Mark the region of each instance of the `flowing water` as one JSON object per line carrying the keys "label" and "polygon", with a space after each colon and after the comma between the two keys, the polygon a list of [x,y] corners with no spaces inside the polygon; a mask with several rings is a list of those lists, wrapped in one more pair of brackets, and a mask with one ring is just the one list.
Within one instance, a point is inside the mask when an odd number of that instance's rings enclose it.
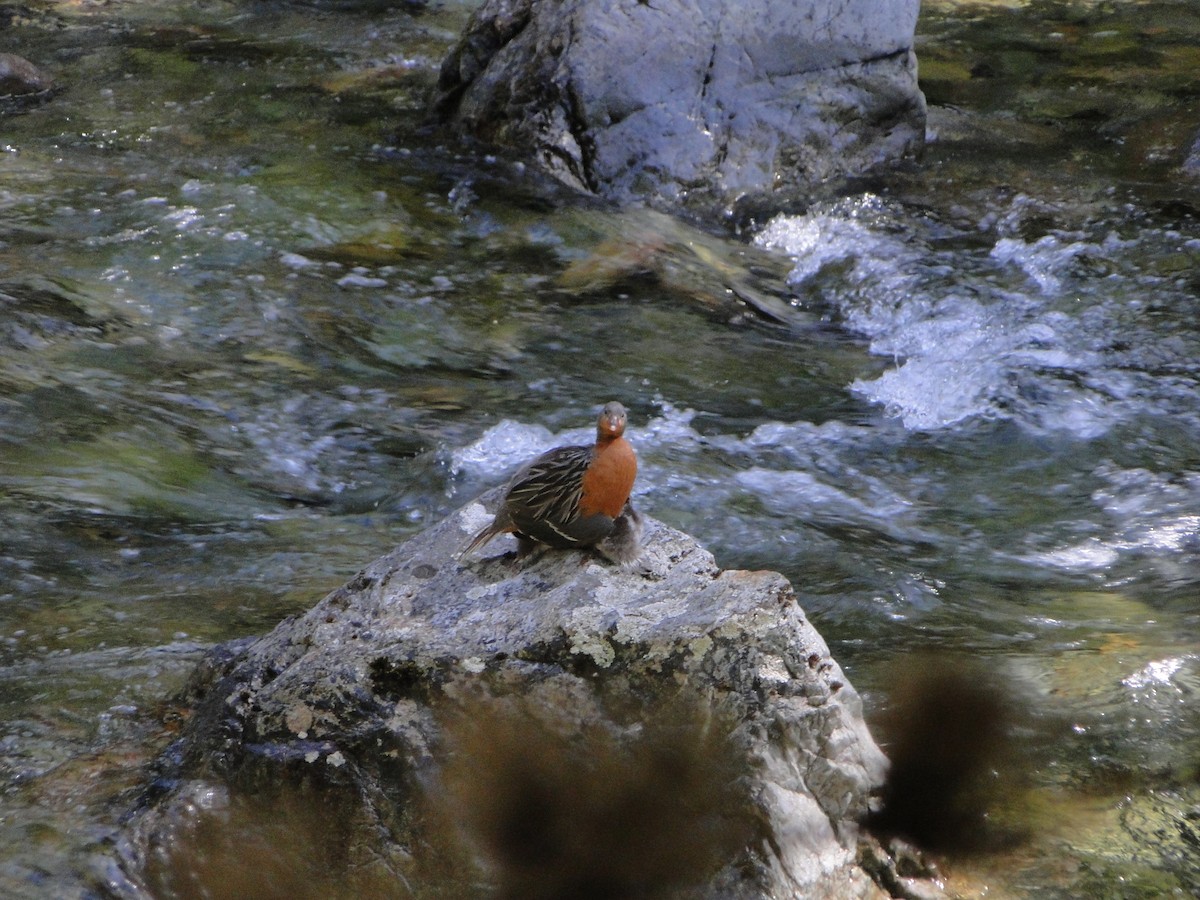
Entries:
{"label": "flowing water", "polygon": [[642,509],[699,537],[725,566],[782,570],[877,718],[915,653],[937,650],[981,664],[1026,713],[1012,727],[1038,747],[1022,776],[1041,800],[1024,840],[994,856],[946,864],[955,889],[995,896],[1190,896],[1200,889],[1200,181],[1200,155],[1181,169],[1200,122],[1200,14],[1187,2],[926,7],[920,27],[922,78],[932,106],[928,153],[902,170],[716,236],[650,213],[601,210],[536,182],[516,164],[464,151],[422,127],[424,99],[442,54],[474,4],[0,3],[0,48],[32,59],[60,81],[56,96],[0,119],[0,895],[90,897],[113,872],[108,843],[149,762],[177,727],[165,704],[208,645],[270,628],[543,448],[585,437],[600,402],[623,400],[643,465],[635,495]]}

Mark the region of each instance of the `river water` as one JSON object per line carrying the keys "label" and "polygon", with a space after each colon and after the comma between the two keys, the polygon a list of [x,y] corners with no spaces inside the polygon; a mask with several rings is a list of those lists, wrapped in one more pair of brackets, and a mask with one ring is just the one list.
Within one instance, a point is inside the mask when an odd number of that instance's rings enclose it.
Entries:
{"label": "river water", "polygon": [[921,653],[940,652],[985,670],[1018,709],[1011,729],[1038,751],[1022,758],[1022,838],[989,855],[944,863],[950,885],[970,896],[1190,896],[1200,890],[1200,213],[1200,178],[1179,168],[1200,125],[1200,15],[1190,3],[927,5],[920,24],[921,76],[931,104],[929,148],[918,163],[715,235],[645,212],[615,213],[564,196],[506,161],[467,152],[422,127],[424,95],[472,4],[117,3],[0,5],[0,47],[38,62],[65,88],[48,102],[0,118],[0,895],[88,897],[112,874],[110,840],[150,761],[179,727],[167,700],[213,642],[264,632],[545,447],[586,436],[599,403],[622,399],[643,464],[635,496],[642,509],[699,537],[725,566],[782,570],[866,701],[873,721],[886,720],[895,685]]}

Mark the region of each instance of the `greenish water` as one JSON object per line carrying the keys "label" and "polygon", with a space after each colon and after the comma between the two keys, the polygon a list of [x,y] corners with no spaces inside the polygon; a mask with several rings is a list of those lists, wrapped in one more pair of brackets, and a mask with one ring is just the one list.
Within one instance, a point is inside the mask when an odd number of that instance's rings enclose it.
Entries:
{"label": "greenish water", "polygon": [[[546,446],[583,434],[601,401],[620,398],[629,408],[643,468],[636,491],[641,508],[700,537],[724,565],[781,569],[878,717],[914,651],[937,649],[981,661],[1026,713],[1013,727],[1037,751],[1024,776],[1042,796],[1024,843],[995,857],[946,864],[953,886],[994,896],[1190,896],[1200,885],[1195,843],[1200,753],[1200,329],[1200,190],[1179,167],[1198,129],[1200,13],[1185,3],[926,8],[918,47],[934,137],[923,160],[784,219],[747,224],[739,238],[704,234],[652,214],[602,212],[422,129],[424,93],[470,6],[113,3],[100,6],[0,3],[0,48],[31,58],[64,88],[46,104],[0,119],[0,895],[89,897],[111,872],[107,844],[149,761],[178,727],[164,703],[211,643],[267,630]],[[758,320],[737,297],[784,312],[784,326]]]}

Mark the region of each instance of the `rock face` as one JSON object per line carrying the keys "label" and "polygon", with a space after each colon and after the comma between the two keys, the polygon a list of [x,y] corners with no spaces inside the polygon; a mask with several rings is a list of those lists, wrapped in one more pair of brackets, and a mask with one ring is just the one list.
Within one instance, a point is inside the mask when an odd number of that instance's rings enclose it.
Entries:
{"label": "rock face", "polygon": [[[646,517],[644,555],[623,569],[576,551],[551,551],[519,561],[512,558],[513,538],[503,535],[478,556],[455,558],[469,537],[489,520],[501,493],[497,489],[375,562],[308,612],[254,642],[225,648],[211,659],[186,736],[174,753],[167,795],[142,812],[132,830],[127,855],[141,871],[169,868],[162,856],[180,844],[180,819],[211,803],[211,786],[223,782],[262,785],[274,776],[340,782],[361,804],[377,842],[368,854],[377,866],[384,860],[397,896],[433,896],[421,890],[420,850],[433,842],[416,796],[438,780],[446,709],[470,715],[481,692],[494,698],[519,697],[530,717],[564,723],[583,754],[590,752],[583,735],[603,732],[625,741],[641,731],[637,710],[662,709],[684,695],[700,699],[726,730],[722,738],[738,757],[739,790],[757,829],[703,885],[670,896],[727,898],[887,896],[856,862],[865,840],[856,823],[885,774],[886,761],[865,727],[858,697],[799,606],[788,582],[776,572],[719,571],[711,555],[686,535]],[[483,896],[478,883],[436,896]],[[114,892],[143,896],[130,886]]]}
{"label": "rock face", "polygon": [[728,203],[743,195],[761,195],[781,188],[802,187],[836,176],[860,174],[875,165],[900,158],[923,144],[925,104],[917,83],[913,38],[920,0],[799,0],[787,3],[752,0],[486,0],[442,66],[435,111],[467,133],[528,154],[568,185],[618,199],[640,196]]}

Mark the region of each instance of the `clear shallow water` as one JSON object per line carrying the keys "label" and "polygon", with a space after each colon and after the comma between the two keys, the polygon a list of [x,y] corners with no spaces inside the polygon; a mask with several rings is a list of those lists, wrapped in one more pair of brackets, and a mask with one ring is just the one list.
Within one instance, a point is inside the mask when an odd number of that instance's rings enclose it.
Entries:
{"label": "clear shallow water", "polygon": [[[1197,185],[1181,176],[1188,37],[1200,32],[1185,5],[1153,4],[1130,24],[1118,12],[925,13],[922,63],[934,139],[922,163],[793,213],[743,227],[742,240],[698,232],[654,214],[601,212],[522,178],[506,162],[459,155],[420,128],[422,95],[470,3],[422,10],[213,5],[196,10],[125,2],[101,8],[36,7],[9,29],[14,49],[49,69],[67,86],[49,105],[0,120],[0,742],[0,894],[85,896],[142,767],[173,732],[161,706],[211,642],[265,631],[543,448],[586,438],[596,406],[612,397],[629,405],[642,465],[636,496],[643,509],[700,537],[724,565],[781,569],[877,715],[913,651],[934,648],[983,660],[1031,715],[1020,724],[1045,747],[1029,777],[1065,812],[1019,852],[951,870],[963,887],[1076,895],[1118,882],[1186,892],[1197,885],[1182,826],[1194,806],[1200,630],[1200,434],[1196,267],[1200,243]],[[735,297],[785,309],[785,326],[757,321]]]}

